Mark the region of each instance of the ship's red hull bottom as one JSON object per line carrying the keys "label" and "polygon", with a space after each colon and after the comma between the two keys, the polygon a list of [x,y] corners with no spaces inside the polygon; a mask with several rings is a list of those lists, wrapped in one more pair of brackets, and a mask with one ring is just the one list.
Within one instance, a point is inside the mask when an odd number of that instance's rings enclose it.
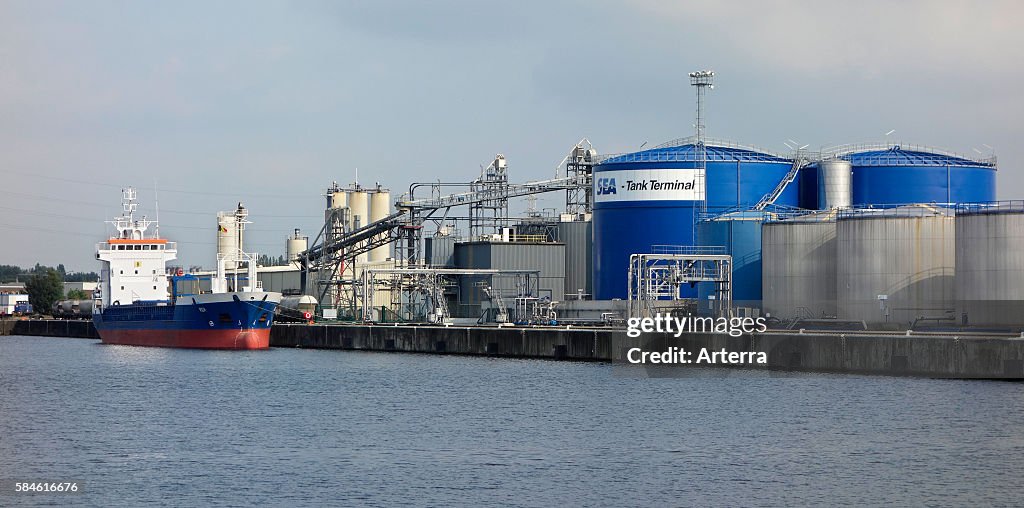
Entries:
{"label": "ship's red hull bottom", "polygon": [[261,349],[269,348],[270,329],[266,328],[241,330],[237,329],[209,330],[125,330],[109,329],[100,331],[101,341],[105,344],[164,347],[208,349],[229,349],[238,350]]}

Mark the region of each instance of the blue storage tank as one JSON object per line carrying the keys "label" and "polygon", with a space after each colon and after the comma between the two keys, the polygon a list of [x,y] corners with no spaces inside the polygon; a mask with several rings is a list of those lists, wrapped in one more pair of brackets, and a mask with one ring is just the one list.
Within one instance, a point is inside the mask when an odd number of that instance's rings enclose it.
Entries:
{"label": "blue storage tank", "polygon": [[[761,227],[765,216],[763,212],[748,211],[731,213],[698,223],[698,237],[701,246],[723,246],[727,254],[732,255],[732,269],[733,289],[732,300],[736,306],[761,308],[762,292],[762,282]],[[711,283],[700,283],[698,287],[699,299],[702,305],[707,302],[709,295],[714,295],[715,285]]]}
{"label": "blue storage tank", "polygon": [[[593,167],[594,193],[593,225],[594,231],[594,293],[596,299],[626,298],[629,259],[631,254],[651,252],[654,245],[696,245],[694,214],[700,212],[700,200],[706,195],[700,188],[701,180],[697,174],[698,152],[692,142],[664,145],[648,150],[613,156],[602,161]],[[752,148],[716,143],[706,147],[706,171],[705,182],[708,214],[717,214],[733,209],[751,207],[772,191],[791,169],[792,160]],[[799,205],[799,185],[791,183],[777,200],[776,204],[795,207]],[[686,297],[697,297],[697,291],[692,289]]]}
{"label": "blue storage tank", "polygon": [[933,149],[897,144],[839,154],[840,158],[850,161],[852,168],[852,206],[917,203],[970,203],[995,201],[996,159],[974,160]]}

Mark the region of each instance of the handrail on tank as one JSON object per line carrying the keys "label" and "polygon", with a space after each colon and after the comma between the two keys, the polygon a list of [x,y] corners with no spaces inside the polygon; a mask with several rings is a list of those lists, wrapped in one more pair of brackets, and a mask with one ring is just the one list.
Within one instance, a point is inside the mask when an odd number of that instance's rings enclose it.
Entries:
{"label": "handrail on tank", "polygon": [[719,246],[703,246],[681,245],[672,245],[658,244],[651,246],[651,254],[666,254],[689,255],[706,255],[727,254],[725,247]]}
{"label": "handrail on tank", "polygon": [[996,166],[997,158],[994,154],[988,157],[973,157],[940,148],[924,145],[891,141],[884,142],[866,142],[838,145],[820,149],[820,160],[825,160],[837,158],[856,153],[874,151],[884,151],[896,149],[910,151],[921,152],[957,158],[985,165]]}
{"label": "handrail on tank", "polygon": [[749,206],[735,206],[712,212],[706,212],[698,214],[698,220],[702,222],[706,221],[723,220],[727,219],[732,215],[739,219],[766,220],[775,220],[776,218],[798,216],[813,212],[815,211],[786,205],[776,204],[771,204],[760,210],[754,210]]}
{"label": "handrail on tank", "polygon": [[873,217],[918,217],[941,216],[953,216],[956,207],[956,203],[936,203],[912,203],[875,205],[847,208],[837,210],[837,219]]}
{"label": "handrail on tank", "polygon": [[1024,200],[1003,200],[999,201],[972,203],[960,203],[956,205],[956,211],[957,215],[964,214],[1011,213],[1024,213]]}
{"label": "handrail on tank", "polygon": [[[705,143],[709,146],[746,150],[783,158],[787,157],[771,150],[752,145],[748,145],[725,139],[719,138],[711,138],[705,136]],[[696,136],[691,135],[689,136],[674,139],[655,146],[653,149],[683,146],[696,143]]]}
{"label": "handrail on tank", "polygon": [[[696,161],[696,151],[693,155],[686,157],[679,157],[675,154],[669,154],[661,152],[650,153],[650,151],[665,148],[678,147],[695,144],[696,140],[695,135],[681,138],[677,138],[650,148],[646,151],[640,150],[636,151],[597,155],[594,160],[595,165],[601,164],[610,159],[626,156],[634,156],[628,162],[689,162]],[[712,147],[734,149],[747,151],[765,161],[772,161],[772,159],[782,159],[786,161],[791,161],[792,157],[759,147],[746,145],[723,139],[705,138],[706,145]]]}

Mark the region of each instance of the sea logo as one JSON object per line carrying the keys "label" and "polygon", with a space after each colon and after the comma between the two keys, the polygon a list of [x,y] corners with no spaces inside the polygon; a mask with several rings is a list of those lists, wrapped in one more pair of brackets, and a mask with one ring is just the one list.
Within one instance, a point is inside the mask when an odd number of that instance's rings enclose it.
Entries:
{"label": "sea logo", "polygon": [[597,181],[597,195],[605,195],[616,194],[616,183],[615,178],[598,178]]}

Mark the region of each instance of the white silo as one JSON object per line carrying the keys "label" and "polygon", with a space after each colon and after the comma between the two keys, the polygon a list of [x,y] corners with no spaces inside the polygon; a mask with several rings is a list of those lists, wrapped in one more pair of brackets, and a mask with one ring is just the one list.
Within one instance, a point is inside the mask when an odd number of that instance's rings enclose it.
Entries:
{"label": "white silo", "polygon": [[236,269],[241,258],[240,254],[244,247],[244,226],[247,222],[248,212],[240,202],[237,209],[231,212],[218,212],[217,249],[217,254],[227,261],[225,265],[226,269]]}
{"label": "white silo", "polygon": [[[378,186],[375,192],[371,194],[370,222],[375,222],[383,219],[390,215],[391,211],[390,192]],[[390,244],[385,244],[370,251],[369,256],[369,262],[375,262],[385,261],[390,255]]]}
{"label": "white silo", "polygon": [[217,217],[218,228],[217,231],[217,252],[218,258],[227,259],[226,268],[231,269],[236,267],[235,263],[239,249],[238,238],[237,225],[234,212],[218,212]]}
{"label": "white silo", "polygon": [[[352,229],[356,230],[364,226],[370,222],[369,209],[369,197],[367,192],[358,186],[348,195],[348,205],[351,212]],[[365,263],[369,257],[365,253],[356,256],[356,263]]]}
{"label": "white silo", "polygon": [[287,260],[290,262],[294,262],[298,260],[301,253],[307,250],[308,242],[308,237],[300,235],[300,230],[296,228],[293,235],[287,239],[286,246],[286,250]]}

